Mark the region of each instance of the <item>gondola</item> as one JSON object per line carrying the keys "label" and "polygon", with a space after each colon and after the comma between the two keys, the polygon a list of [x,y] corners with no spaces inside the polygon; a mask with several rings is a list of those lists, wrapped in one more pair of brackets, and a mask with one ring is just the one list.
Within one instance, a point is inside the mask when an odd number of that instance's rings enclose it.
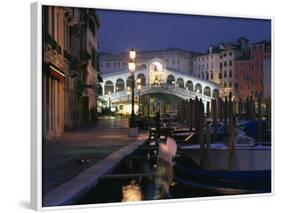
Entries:
{"label": "gondola", "polygon": [[191,167],[183,162],[183,160],[177,160],[174,166],[174,181],[188,188],[195,190],[212,194],[230,195],[235,194],[241,194],[264,193],[271,193],[271,170],[245,171],[228,171],[212,170],[202,169],[198,167]]}

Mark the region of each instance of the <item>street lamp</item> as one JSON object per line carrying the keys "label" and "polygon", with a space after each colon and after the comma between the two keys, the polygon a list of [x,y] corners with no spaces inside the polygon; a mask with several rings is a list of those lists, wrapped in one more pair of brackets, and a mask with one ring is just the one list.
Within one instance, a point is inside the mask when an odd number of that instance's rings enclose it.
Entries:
{"label": "street lamp", "polygon": [[135,52],[134,48],[132,48],[129,53],[130,59],[135,60],[136,56],[136,50]]}
{"label": "street lamp", "polygon": [[127,92],[128,100],[129,102],[130,91],[130,87],[127,87]]}
{"label": "street lamp", "polygon": [[[138,112],[139,117],[141,115],[140,112],[141,96],[140,97],[141,84],[139,83],[138,82],[137,87],[139,98],[138,97],[139,101],[138,105],[139,103]],[[140,80],[139,78],[138,80]]]}
{"label": "street lamp", "polygon": [[126,92],[127,96],[127,100],[128,104],[126,104],[126,118],[129,113],[129,104],[128,106],[129,102],[129,99],[131,91],[130,93],[130,87],[127,87],[127,91]]}
{"label": "street lamp", "polygon": [[136,127],[135,120],[134,103],[134,92],[135,82],[134,75],[136,68],[135,60],[136,56],[136,52],[133,48],[129,51],[129,55],[130,59],[128,63],[128,67],[130,74],[131,72],[132,84],[132,90],[131,109],[131,113],[130,128],[132,128],[132,132],[130,132],[130,136],[136,136],[138,135],[138,131]]}

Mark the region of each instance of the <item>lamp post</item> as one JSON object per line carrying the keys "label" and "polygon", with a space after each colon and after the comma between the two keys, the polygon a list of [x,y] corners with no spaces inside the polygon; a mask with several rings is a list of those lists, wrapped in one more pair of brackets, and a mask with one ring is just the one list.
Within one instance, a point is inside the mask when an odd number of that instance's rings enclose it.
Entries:
{"label": "lamp post", "polygon": [[127,87],[127,91],[128,103],[129,101],[130,91],[130,87]]}
{"label": "lamp post", "polygon": [[142,115],[141,114],[140,112],[141,98],[140,94],[141,86],[141,79],[137,79],[137,86],[138,94],[139,98],[138,96],[139,101],[138,106],[139,104],[138,109],[138,116]]}
{"label": "lamp post", "polygon": [[111,110],[111,91],[108,92],[109,100],[109,110]]}
{"label": "lamp post", "polygon": [[132,84],[132,92],[131,107],[132,111],[131,109],[130,129],[129,136],[133,136],[134,137],[138,135],[138,128],[136,126],[135,120],[134,103],[134,92],[135,82],[134,75],[136,67],[135,61],[136,55],[136,51],[132,48],[129,52],[129,57],[130,59],[128,65],[129,71],[131,72]]}
{"label": "lamp post", "polygon": [[129,113],[129,105],[128,107],[129,102],[130,92],[130,87],[127,87],[127,93],[126,91],[127,95],[127,100],[128,104],[126,104],[126,117]]}

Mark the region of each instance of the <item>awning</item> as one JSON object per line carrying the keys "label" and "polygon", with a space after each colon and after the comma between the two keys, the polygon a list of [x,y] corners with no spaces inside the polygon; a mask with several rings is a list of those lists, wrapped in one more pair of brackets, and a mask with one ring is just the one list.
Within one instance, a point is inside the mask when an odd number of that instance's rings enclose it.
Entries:
{"label": "awning", "polygon": [[65,77],[65,74],[56,67],[53,65],[49,65],[49,72],[52,77],[56,78],[61,81],[64,81]]}

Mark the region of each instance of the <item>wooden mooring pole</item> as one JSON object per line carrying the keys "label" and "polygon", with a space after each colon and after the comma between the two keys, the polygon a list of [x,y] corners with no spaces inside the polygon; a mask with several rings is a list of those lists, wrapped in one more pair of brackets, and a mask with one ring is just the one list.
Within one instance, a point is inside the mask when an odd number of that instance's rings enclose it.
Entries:
{"label": "wooden mooring pole", "polygon": [[186,128],[188,128],[190,124],[190,109],[189,111],[190,105],[190,101],[188,100],[186,100],[185,105],[186,111],[185,109],[186,113]]}
{"label": "wooden mooring pole", "polygon": [[[212,107],[211,107],[213,119],[213,126],[214,126],[212,134],[213,134],[212,137],[212,141],[216,141],[216,130],[218,130],[214,127],[216,127],[217,119],[217,102],[214,98],[214,100],[212,100]],[[209,129],[208,130],[209,132]]]}
{"label": "wooden mooring pole", "polygon": [[258,141],[261,142],[262,140],[262,118],[261,103],[261,93],[258,98]]}
{"label": "wooden mooring pole", "polygon": [[230,91],[229,96],[229,130],[229,141],[228,158],[228,170],[231,171],[232,169],[233,163],[234,147],[235,137],[235,133],[236,119],[234,115],[233,114],[232,94]]}
{"label": "wooden mooring pole", "polygon": [[198,123],[198,132],[197,130],[198,136],[198,141],[200,145],[200,167],[203,168],[204,168],[205,156],[204,136],[204,105],[202,101],[202,99],[199,100],[201,101],[197,101],[198,105],[197,109],[197,113],[198,119],[196,119]]}
{"label": "wooden mooring pole", "polygon": [[210,110],[210,103],[211,102],[207,101],[206,106],[206,118],[209,118]]}
{"label": "wooden mooring pole", "polygon": [[206,123],[206,146],[207,144],[206,153],[206,157],[204,165],[208,170],[211,166],[211,160],[210,156],[211,152],[210,154],[211,150],[211,140],[210,129],[208,123]]}
{"label": "wooden mooring pole", "polygon": [[189,114],[190,122],[189,126],[191,132],[193,128],[193,123],[194,117],[193,119],[194,112],[193,108],[194,110],[194,100],[190,99],[189,107],[190,105],[189,110]]}
{"label": "wooden mooring pole", "polygon": [[221,123],[223,120],[223,103],[222,98],[220,98],[218,99],[219,103],[218,102],[219,107],[218,105],[219,111],[218,109],[219,113],[219,118]]}
{"label": "wooden mooring pole", "polygon": [[271,97],[270,97],[266,99],[266,110],[267,124],[267,128],[270,129],[271,129]]}
{"label": "wooden mooring pole", "polygon": [[228,103],[227,96],[225,96],[224,107],[224,121],[225,133],[229,132],[228,131],[228,124],[227,120],[228,116]]}

